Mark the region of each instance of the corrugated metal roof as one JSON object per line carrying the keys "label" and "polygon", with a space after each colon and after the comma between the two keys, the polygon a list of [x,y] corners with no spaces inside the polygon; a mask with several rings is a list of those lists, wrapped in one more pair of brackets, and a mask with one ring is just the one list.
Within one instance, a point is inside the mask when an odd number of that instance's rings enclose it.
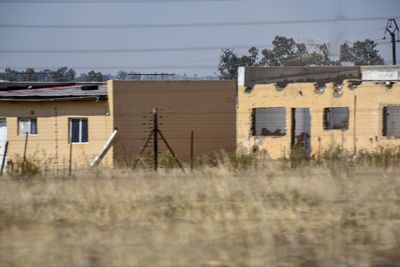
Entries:
{"label": "corrugated metal roof", "polygon": [[[25,100],[33,101],[66,100],[76,100],[99,99],[107,99],[107,88],[106,84],[102,83],[96,84],[92,83],[86,84],[71,83],[72,84],[55,84],[41,85],[44,87],[31,86],[21,87],[25,89],[15,89],[16,87],[11,84],[9,87],[0,89],[0,100],[6,101],[8,100],[12,101]],[[82,90],[82,86],[86,86],[89,85],[97,85],[99,89],[93,90]]]}

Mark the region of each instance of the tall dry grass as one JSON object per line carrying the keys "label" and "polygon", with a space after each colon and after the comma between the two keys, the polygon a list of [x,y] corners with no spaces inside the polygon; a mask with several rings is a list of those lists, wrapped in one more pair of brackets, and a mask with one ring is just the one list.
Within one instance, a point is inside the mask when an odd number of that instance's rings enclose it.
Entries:
{"label": "tall dry grass", "polygon": [[293,170],[283,170],[269,166],[245,171],[234,171],[222,166],[214,168],[207,168],[184,174],[178,170],[156,173],[141,171],[105,171],[83,172],[71,177],[38,176],[30,179],[0,178],[0,266],[77,266],[81,267],[132,266],[335,266],[400,266],[400,168],[354,168],[349,171],[334,170],[321,167],[306,167]]}

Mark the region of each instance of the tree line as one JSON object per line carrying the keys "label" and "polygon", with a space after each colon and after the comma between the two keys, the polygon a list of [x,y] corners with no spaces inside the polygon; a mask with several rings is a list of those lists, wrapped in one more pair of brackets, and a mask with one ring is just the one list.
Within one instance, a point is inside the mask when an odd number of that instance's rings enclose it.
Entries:
{"label": "tree line", "polygon": [[222,49],[218,67],[219,75],[221,79],[232,79],[237,77],[237,66],[325,66],[356,65],[381,65],[385,62],[376,48],[377,44],[372,40],[366,39],[363,41],[357,41],[351,44],[347,43],[341,43],[339,59],[335,60],[330,58],[329,47],[326,43],[318,44],[313,42],[307,43],[297,42],[292,38],[277,35],[273,40],[271,49],[266,49],[260,50],[254,46],[250,48],[247,55],[237,55],[233,49],[226,48]]}
{"label": "tree line", "polygon": [[[242,66],[331,66],[347,65],[381,65],[385,62],[376,48],[377,44],[372,40],[357,41],[351,44],[347,43],[343,43],[340,47],[340,52],[339,59],[333,60],[330,56],[329,46],[325,43],[320,44],[310,41],[309,43],[297,42],[292,38],[277,35],[272,42],[272,49],[260,49],[252,46],[248,51],[246,55],[238,55],[233,49],[223,48],[219,59],[218,72],[218,79],[234,79],[237,75],[237,67]],[[0,80],[17,81],[38,81],[61,82],[99,82],[111,79],[128,80],[137,80],[141,78],[139,72],[128,72],[121,69],[116,75],[99,73],[94,70],[78,75],[74,69],[66,67],[62,67],[55,70],[45,69],[37,72],[34,68],[28,68],[24,71],[18,71],[7,67],[4,72],[0,74]],[[173,79],[213,79],[217,78],[216,76],[189,76],[185,75],[175,75]],[[150,79],[159,79],[156,74]]]}
{"label": "tree line", "polygon": [[62,67],[55,70],[45,69],[37,72],[34,68],[28,68],[24,71],[18,71],[7,67],[3,73],[0,73],[0,80],[17,81],[38,81],[61,82],[83,81],[88,82],[99,82],[104,81],[108,79],[108,75],[104,75],[100,72],[97,72],[93,70],[86,73],[83,73],[78,76],[75,70],[71,68],[66,67]]}
{"label": "tree line", "polygon": [[[28,82],[29,81],[61,82],[100,82],[110,80],[139,80],[143,79],[143,74],[139,72],[130,72],[122,70],[118,71],[115,75],[111,74],[104,74],[93,70],[86,73],[83,73],[78,76],[73,68],[63,67],[59,68],[54,71],[48,69],[37,71],[33,68],[27,68],[23,71],[18,71],[7,67],[3,73],[0,73],[0,80]],[[145,80],[160,80],[164,79],[183,80],[216,80],[219,78],[214,75],[199,75],[195,74],[189,75],[185,73],[183,74],[173,74],[173,76],[165,76],[163,72],[159,73],[146,74]]]}

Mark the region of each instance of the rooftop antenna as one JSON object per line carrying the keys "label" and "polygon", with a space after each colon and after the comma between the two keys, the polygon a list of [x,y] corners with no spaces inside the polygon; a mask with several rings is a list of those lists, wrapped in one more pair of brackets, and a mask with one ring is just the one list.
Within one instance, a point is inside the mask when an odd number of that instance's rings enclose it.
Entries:
{"label": "rooftop antenna", "polygon": [[[386,38],[386,33],[389,33],[391,37],[392,49],[392,55],[393,65],[396,65],[396,42],[400,42],[399,32],[399,28],[397,23],[395,19],[388,19],[385,30],[383,39],[385,40]],[[397,41],[396,38],[396,32],[397,34]]]}

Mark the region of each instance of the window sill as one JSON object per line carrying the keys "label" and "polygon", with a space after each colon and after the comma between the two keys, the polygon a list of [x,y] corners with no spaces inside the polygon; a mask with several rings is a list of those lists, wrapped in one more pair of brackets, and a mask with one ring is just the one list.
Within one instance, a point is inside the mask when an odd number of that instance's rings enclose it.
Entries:
{"label": "window sill", "polygon": [[384,138],[388,140],[399,140],[400,138],[400,136],[381,136]]}
{"label": "window sill", "polygon": [[275,135],[277,136],[273,135],[252,135],[252,137],[257,138],[282,138],[287,136],[285,135]]}
{"label": "window sill", "polygon": [[328,132],[331,131],[339,131],[344,132],[350,130],[348,128],[346,129],[325,129],[323,130]]}

